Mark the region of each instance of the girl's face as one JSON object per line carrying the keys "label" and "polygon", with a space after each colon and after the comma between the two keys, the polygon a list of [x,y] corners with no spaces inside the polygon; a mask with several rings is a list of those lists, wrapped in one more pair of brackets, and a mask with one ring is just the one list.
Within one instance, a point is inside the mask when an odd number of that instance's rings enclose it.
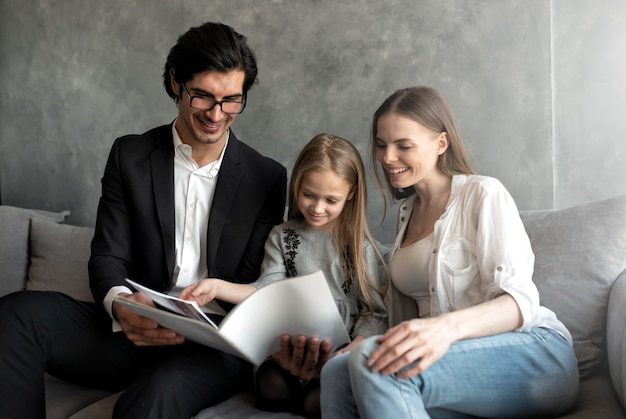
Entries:
{"label": "girl's face", "polygon": [[336,220],[340,214],[344,207],[346,202],[352,199],[354,195],[354,191],[352,186],[335,172],[331,170],[318,171],[314,170],[305,173],[302,179],[297,199],[297,207],[302,214],[307,224],[311,227],[319,230],[332,231]]}
{"label": "girl's face", "polygon": [[377,123],[376,158],[381,164],[384,171],[388,174],[391,185],[395,188],[405,188],[425,182],[434,174],[438,174],[439,170],[436,165],[439,157],[447,149],[448,143],[446,134],[434,132],[414,120],[394,113],[388,113],[381,116]]}

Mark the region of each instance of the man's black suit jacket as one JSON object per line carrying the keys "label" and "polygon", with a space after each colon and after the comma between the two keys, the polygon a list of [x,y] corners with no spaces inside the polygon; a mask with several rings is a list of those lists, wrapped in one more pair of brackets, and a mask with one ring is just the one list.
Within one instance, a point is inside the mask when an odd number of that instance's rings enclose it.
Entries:
{"label": "man's black suit jacket", "polygon": [[[157,290],[166,291],[173,286],[172,280],[175,262],[174,159],[172,124],[153,129],[141,135],[131,135],[118,138],[113,144],[102,180],[102,195],[99,202],[96,225],[89,264],[90,285],[95,301],[101,303],[112,286],[126,285],[125,278],[130,278]],[[265,157],[237,139],[231,131],[228,143],[220,169],[208,223],[207,264],[209,277],[216,277],[235,282],[249,282],[258,278],[266,239],[272,227],[283,221],[286,198],[286,169],[274,160]]]}

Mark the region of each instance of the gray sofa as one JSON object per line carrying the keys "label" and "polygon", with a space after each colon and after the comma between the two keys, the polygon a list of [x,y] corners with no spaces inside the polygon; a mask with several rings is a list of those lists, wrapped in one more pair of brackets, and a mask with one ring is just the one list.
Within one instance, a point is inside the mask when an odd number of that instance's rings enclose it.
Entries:
{"label": "gray sofa", "polygon": [[[625,418],[626,394],[626,195],[587,203],[561,210],[522,211],[521,215],[531,240],[536,257],[534,279],[540,291],[542,303],[556,312],[572,333],[581,376],[581,389],[577,407],[565,418]],[[63,224],[68,212],[57,213],[0,206],[0,296],[19,289],[54,290],[65,292],[79,299],[90,300],[86,266],[93,229]],[[109,418],[117,395],[100,390],[84,388],[46,376],[46,402],[48,418]],[[297,416],[286,413],[266,413],[255,409],[252,394],[242,393],[218,405],[199,412],[196,418],[292,418]]]}

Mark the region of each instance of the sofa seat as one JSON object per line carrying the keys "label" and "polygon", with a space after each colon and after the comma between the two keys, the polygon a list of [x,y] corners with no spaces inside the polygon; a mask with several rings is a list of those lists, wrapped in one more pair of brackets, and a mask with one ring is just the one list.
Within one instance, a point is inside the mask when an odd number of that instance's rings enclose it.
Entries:
{"label": "sofa seat", "polygon": [[[579,400],[573,411],[562,417],[573,419],[626,418],[624,407],[626,403],[626,194],[557,210],[519,211],[535,254],[535,269],[533,279],[539,290],[541,303],[554,311],[572,333],[581,379]],[[16,290],[57,290],[83,300],[92,299],[88,289],[87,266],[88,253],[93,228],[62,224],[68,212],[55,213],[0,206],[0,296]],[[76,386],[48,376],[46,380],[47,418],[99,419],[110,418],[118,394]],[[196,419],[223,418],[233,419],[254,418],[298,418],[288,413],[267,413],[254,408],[254,395],[241,393],[220,404],[203,410],[196,415]]]}

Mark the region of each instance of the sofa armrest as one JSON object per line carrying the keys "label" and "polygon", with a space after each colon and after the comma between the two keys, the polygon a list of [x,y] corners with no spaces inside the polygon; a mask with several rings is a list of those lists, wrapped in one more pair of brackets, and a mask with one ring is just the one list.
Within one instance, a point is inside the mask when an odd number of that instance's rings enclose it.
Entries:
{"label": "sofa armrest", "polygon": [[619,397],[623,407],[626,408],[626,270],[617,279],[612,286],[610,294],[607,312],[607,353],[611,378],[615,390]]}

